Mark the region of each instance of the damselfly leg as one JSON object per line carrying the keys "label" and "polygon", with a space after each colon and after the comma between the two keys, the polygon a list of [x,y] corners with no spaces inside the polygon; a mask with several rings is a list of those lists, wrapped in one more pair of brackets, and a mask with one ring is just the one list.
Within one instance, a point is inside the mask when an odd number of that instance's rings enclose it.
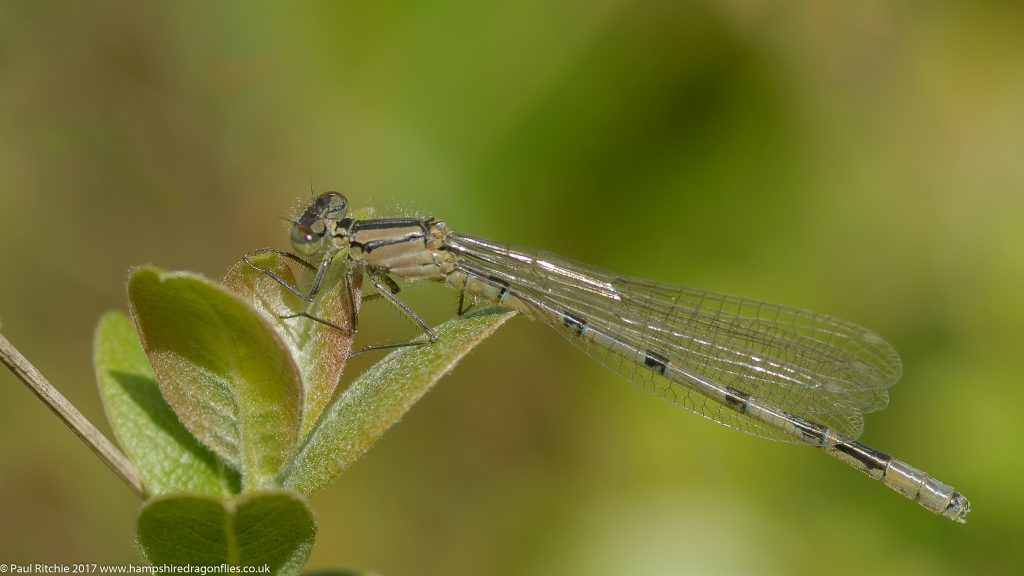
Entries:
{"label": "damselfly leg", "polygon": [[[366,262],[346,262],[347,266],[343,279],[344,291],[347,297],[347,308],[350,312],[348,328],[305,311],[279,317],[283,319],[305,318],[322,324],[349,334],[356,334],[358,330],[359,318],[353,286],[353,274],[364,273],[375,289],[375,293],[362,298],[363,302],[379,299],[385,300],[397,310],[416,324],[426,336],[426,340],[415,339],[403,342],[365,346],[349,356],[353,357],[366,352],[427,344],[437,341],[437,335],[423,319],[410,307],[395,296],[401,289],[399,285],[385,273],[367,268]],[[315,273],[313,285],[308,293],[304,295],[300,288],[291,284],[273,270],[256,264],[246,256],[242,258],[249,266],[272,279],[307,304],[313,303],[322,288],[323,279],[337,252],[328,252],[321,260],[320,267],[315,267],[304,259],[295,254],[273,248],[261,248],[253,254],[270,253],[277,254],[294,262]]]}
{"label": "damselfly leg", "polygon": [[[268,247],[254,251],[254,255],[273,253],[288,259],[315,273],[313,285],[308,294],[303,294],[299,287],[293,285],[273,270],[256,264],[247,255],[243,255],[243,261],[252,268],[270,278],[308,305],[312,303],[320,291],[324,276],[331,263],[331,259],[325,257],[317,268],[302,258],[292,253]],[[281,319],[305,318],[341,331],[352,336],[358,332],[358,309],[355,305],[355,295],[353,285],[353,270],[347,269],[342,281],[347,299],[345,308],[349,311],[349,329],[343,326],[312,314],[305,310],[294,314],[280,315]]]}

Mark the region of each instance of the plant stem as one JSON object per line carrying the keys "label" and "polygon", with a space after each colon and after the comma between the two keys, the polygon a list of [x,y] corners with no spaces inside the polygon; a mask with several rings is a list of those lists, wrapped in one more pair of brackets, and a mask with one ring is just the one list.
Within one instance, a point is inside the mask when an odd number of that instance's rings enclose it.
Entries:
{"label": "plant stem", "polygon": [[145,498],[146,493],[134,464],[116,447],[72,404],[43,376],[41,372],[24,357],[4,336],[0,333],[0,361],[5,365],[23,382],[83,441],[104,461],[113,472],[117,475],[141,498]]}

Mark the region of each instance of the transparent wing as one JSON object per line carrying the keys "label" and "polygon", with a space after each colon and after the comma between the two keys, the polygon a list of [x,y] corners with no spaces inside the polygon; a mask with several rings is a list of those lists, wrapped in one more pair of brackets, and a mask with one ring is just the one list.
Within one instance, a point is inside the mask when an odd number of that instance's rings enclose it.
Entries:
{"label": "transparent wing", "polygon": [[[901,365],[897,352],[879,335],[856,324],[824,314],[649,280],[620,276],[546,252],[452,233],[447,241],[461,256],[460,265],[470,274],[507,283],[510,291],[536,309],[534,316],[552,326],[606,367],[658,396],[715,421],[761,437],[789,442],[796,440],[714,401],[687,386],[687,371],[756,397],[794,414],[828,426],[852,440],[862,434],[863,414],[883,409],[888,403],[888,388],[900,379]],[[585,319],[590,328],[609,334],[636,350],[649,350],[666,357],[675,369],[666,378],[605,346],[577,336],[576,328],[566,327],[553,309]]]}

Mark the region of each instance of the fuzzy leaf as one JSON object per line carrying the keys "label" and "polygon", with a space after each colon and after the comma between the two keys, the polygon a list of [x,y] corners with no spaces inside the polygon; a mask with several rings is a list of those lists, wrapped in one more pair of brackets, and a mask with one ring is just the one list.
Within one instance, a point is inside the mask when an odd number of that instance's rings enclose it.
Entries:
{"label": "fuzzy leaf", "polygon": [[221,285],[197,275],[181,272],[166,272],[153,267],[141,267],[132,272],[128,284],[130,311],[164,397],[183,423],[198,439],[240,470],[244,489],[273,486],[273,479],[296,448],[301,419],[303,396],[299,372],[281,338],[256,310],[238,296]]}
{"label": "fuzzy leaf", "polygon": [[450,320],[436,329],[439,339],[431,344],[397,349],[361,375],[327,411],[282,477],[283,486],[310,495],[325,487],[345,469],[366,452],[387,429],[395,423],[443,376],[447,373],[473,348],[516,313],[500,308],[492,307]]}
{"label": "fuzzy leaf", "polygon": [[[314,302],[308,305],[263,272],[257,270],[243,261],[231,266],[224,279],[224,283],[265,315],[265,319],[283,336],[301,373],[304,392],[304,406],[300,437],[305,437],[333,396],[351,348],[352,337],[350,333],[304,317],[282,318],[305,312],[328,321],[347,330],[351,329],[349,299],[342,281],[345,273],[345,259],[337,256],[326,274],[319,293]],[[254,264],[273,271],[283,279],[304,292],[308,290],[311,278],[302,278],[307,282],[297,282],[291,267],[283,257],[273,252],[255,255],[251,259]],[[352,299],[357,311],[360,301],[361,276],[354,274]],[[302,276],[313,277],[313,272],[295,264]]]}
{"label": "fuzzy leaf", "polygon": [[276,490],[249,492],[227,500],[208,496],[173,494],[149,500],[140,511],[137,524],[138,541],[148,561],[154,565],[197,566],[258,566],[269,565],[271,574],[296,574],[309,556],[317,528],[312,512],[302,497],[291,492]]}
{"label": "fuzzy leaf", "polygon": [[97,326],[94,341],[94,365],[97,381],[105,412],[119,443],[138,468],[143,483],[150,496],[173,492],[186,492],[225,495],[237,492],[239,480],[237,473],[224,465],[222,460],[196,440],[180,422],[160,393],[151,367],[131,322],[123,312],[115,311],[104,315]]}

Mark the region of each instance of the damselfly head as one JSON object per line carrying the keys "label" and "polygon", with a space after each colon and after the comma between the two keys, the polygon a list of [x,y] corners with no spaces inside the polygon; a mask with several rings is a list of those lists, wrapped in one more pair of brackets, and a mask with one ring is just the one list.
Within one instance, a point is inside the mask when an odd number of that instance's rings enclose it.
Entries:
{"label": "damselfly head", "polygon": [[293,224],[291,232],[291,242],[296,251],[304,255],[312,255],[318,253],[321,249],[326,236],[346,214],[347,200],[344,195],[333,191],[323,193],[316,197],[313,202]]}
{"label": "damselfly head", "polygon": [[345,217],[348,202],[345,196],[337,192],[329,191],[321,194],[315,198],[312,205],[303,213],[303,218],[310,216],[316,218],[336,221]]}

